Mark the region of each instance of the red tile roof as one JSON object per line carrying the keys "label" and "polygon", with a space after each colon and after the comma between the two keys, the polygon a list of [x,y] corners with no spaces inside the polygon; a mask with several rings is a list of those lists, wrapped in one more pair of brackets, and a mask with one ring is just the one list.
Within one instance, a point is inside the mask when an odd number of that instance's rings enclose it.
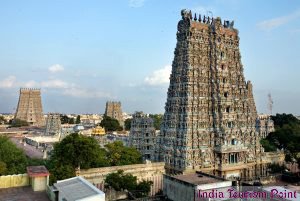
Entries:
{"label": "red tile roof", "polygon": [[30,178],[31,177],[36,177],[49,176],[50,174],[48,170],[47,170],[45,166],[28,166],[27,168],[27,172]]}

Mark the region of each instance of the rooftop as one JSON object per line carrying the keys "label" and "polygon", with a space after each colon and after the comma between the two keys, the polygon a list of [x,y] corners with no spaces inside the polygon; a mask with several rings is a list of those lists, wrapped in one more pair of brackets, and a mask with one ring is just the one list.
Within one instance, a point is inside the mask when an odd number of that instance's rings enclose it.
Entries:
{"label": "rooftop", "polygon": [[34,192],[30,186],[25,186],[27,187],[22,187],[10,188],[0,189],[0,201],[50,201],[46,193],[47,192]]}
{"label": "rooftop", "polygon": [[224,179],[200,173],[195,173],[191,174],[183,175],[177,175],[172,177],[182,181],[192,184],[196,185],[209,184],[219,182],[223,182],[224,180]]}
{"label": "rooftop", "polygon": [[35,177],[48,176],[49,174],[49,173],[45,166],[28,166],[27,168],[27,172],[30,177]]}
{"label": "rooftop", "polygon": [[94,186],[90,183],[81,177],[75,177],[68,179],[60,181],[59,181],[53,185],[58,190],[60,195],[69,201],[78,200],[83,198],[87,198],[93,196],[99,195],[104,197],[104,192],[101,191]]}

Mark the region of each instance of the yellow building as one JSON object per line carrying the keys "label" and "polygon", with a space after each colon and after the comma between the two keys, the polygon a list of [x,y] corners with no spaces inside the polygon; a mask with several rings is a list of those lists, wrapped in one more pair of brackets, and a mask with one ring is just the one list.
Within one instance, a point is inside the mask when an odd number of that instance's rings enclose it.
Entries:
{"label": "yellow building", "polygon": [[105,134],[105,129],[104,128],[100,126],[96,126],[96,127],[92,129],[92,133],[90,134],[95,135],[105,135],[106,133]]}

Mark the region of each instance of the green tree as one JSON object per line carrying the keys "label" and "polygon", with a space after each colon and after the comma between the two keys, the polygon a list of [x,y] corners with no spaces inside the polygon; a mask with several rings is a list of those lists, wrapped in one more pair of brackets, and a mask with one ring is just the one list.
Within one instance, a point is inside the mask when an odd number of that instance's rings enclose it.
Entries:
{"label": "green tree", "polygon": [[68,123],[71,124],[75,124],[75,122],[74,118],[69,118],[69,119]]}
{"label": "green tree", "polygon": [[143,180],[137,184],[135,196],[139,198],[141,197],[145,197],[148,196],[151,189],[151,186],[154,184],[152,183],[154,182],[150,181]]}
{"label": "green tree", "polygon": [[273,164],[269,164],[268,167],[269,168],[271,173],[282,173],[286,168],[286,166],[285,165]]}
{"label": "green tree", "polygon": [[[75,169],[79,167],[83,169],[86,169],[94,167],[100,167],[109,166],[109,164],[106,155],[106,151],[99,146],[97,141],[93,137],[88,137],[74,133],[64,138],[61,142],[54,145],[54,149],[51,154],[50,160],[48,163],[48,167],[51,173],[51,182],[55,182],[56,180],[61,179],[67,178],[75,174]],[[63,174],[65,170],[66,174]]]}
{"label": "green tree", "polygon": [[17,118],[13,120],[11,126],[12,127],[16,127],[29,126],[29,123],[27,121],[19,119],[18,120]]}
{"label": "green tree", "polygon": [[3,117],[5,116],[0,116],[0,124],[6,124],[7,122],[7,120]]}
{"label": "green tree", "polygon": [[66,115],[61,114],[60,116],[61,124],[65,124],[69,123],[69,117]]}
{"label": "green tree", "polygon": [[104,127],[106,131],[113,131],[122,130],[122,128],[119,123],[118,120],[105,115],[102,120],[100,124],[101,127],[102,125],[103,129]]}
{"label": "green tree", "polygon": [[129,191],[135,195],[135,197],[143,197],[148,196],[149,193],[151,189],[151,185],[154,183],[151,181],[146,181],[144,180],[139,183],[137,181],[137,177],[132,175],[133,174],[125,174],[123,170],[118,170],[117,172],[106,175],[105,182],[107,188],[109,186],[113,188],[117,191],[125,190],[125,189]]}
{"label": "green tree", "polygon": [[260,142],[263,147],[264,147],[265,152],[273,152],[277,150],[276,146],[268,141],[267,139],[261,139]]}
{"label": "green tree", "polygon": [[156,130],[160,130],[160,128],[162,121],[163,115],[161,114],[150,114],[149,117],[152,118],[154,122],[154,126]]}
{"label": "green tree", "polygon": [[80,116],[79,114],[76,118],[76,119],[75,123],[78,124],[80,124],[81,123]]}
{"label": "green tree", "polygon": [[285,157],[286,161],[291,162],[297,162],[300,168],[300,120],[299,120],[291,114],[287,114],[283,113],[285,114],[275,114],[277,115],[271,117],[274,122],[275,128],[275,132],[271,132],[265,139],[261,140],[262,144],[266,151],[274,151],[274,149],[277,149],[284,150],[285,154]]}
{"label": "green tree", "polygon": [[21,149],[20,149],[6,137],[4,136],[0,136],[0,175],[4,175],[17,174],[24,173],[26,172],[27,160],[25,155]]}
{"label": "green tree", "polygon": [[108,154],[108,158],[110,165],[115,166],[124,165],[137,164],[142,163],[142,156],[140,152],[138,150],[133,147],[125,147],[121,141],[118,141],[105,145],[105,147],[107,150]]}
{"label": "green tree", "polygon": [[132,119],[126,119],[124,123],[125,126],[125,130],[128,131],[131,129],[131,123]]}

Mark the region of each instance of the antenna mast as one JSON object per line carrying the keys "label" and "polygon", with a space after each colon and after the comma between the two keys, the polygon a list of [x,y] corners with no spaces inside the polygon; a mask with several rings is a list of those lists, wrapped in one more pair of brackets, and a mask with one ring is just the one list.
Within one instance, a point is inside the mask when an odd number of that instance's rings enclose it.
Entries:
{"label": "antenna mast", "polygon": [[272,96],[271,98],[271,93],[269,93],[268,96],[268,107],[270,115],[272,115],[273,103]]}

